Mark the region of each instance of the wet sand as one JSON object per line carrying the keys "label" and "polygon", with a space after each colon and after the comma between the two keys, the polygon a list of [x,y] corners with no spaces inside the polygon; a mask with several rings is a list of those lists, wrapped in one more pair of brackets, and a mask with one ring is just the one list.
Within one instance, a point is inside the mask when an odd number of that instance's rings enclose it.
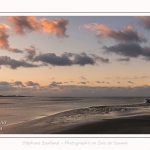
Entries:
{"label": "wet sand", "polygon": [[[104,106],[98,106],[86,108],[72,110],[59,113],[54,115],[36,119],[28,121],[24,121],[24,122],[6,126],[5,127],[4,125],[2,130],[0,130],[0,134],[150,134],[150,114],[149,107],[150,103],[144,103],[140,104],[128,105]],[[116,113],[120,114],[122,115],[116,115],[118,114]],[[142,110],[142,113],[139,111]]]}
{"label": "wet sand", "polygon": [[2,131],[0,131],[1,134],[150,134],[150,116],[148,115],[143,115],[145,116],[140,116],[123,118],[113,119],[109,119],[101,120],[97,122],[80,124],[72,125],[62,126],[58,124],[49,124],[48,122],[50,121],[48,117],[47,118],[39,119],[27,122],[9,126],[5,127],[4,128]]}
{"label": "wet sand", "polygon": [[127,118],[111,119],[107,119],[100,122],[92,123],[87,124],[72,128],[61,132],[57,132],[57,133],[64,134],[150,134],[150,116],[141,116],[139,117],[131,117]]}

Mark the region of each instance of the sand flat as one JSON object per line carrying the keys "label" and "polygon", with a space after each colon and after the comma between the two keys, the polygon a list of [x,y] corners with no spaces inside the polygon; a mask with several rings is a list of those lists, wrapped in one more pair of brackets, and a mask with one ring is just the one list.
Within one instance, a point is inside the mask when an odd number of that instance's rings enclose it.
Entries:
{"label": "sand flat", "polygon": [[[143,105],[135,105],[135,107],[132,105],[115,106],[114,110],[114,106],[100,106],[86,108],[73,110],[60,113],[50,116],[36,119],[16,124],[12,125],[4,126],[2,131],[1,129],[0,134],[149,134],[150,132],[150,120],[149,105],[141,104]],[[144,115],[142,115],[140,110],[145,111],[147,111],[142,114]],[[112,111],[112,107],[113,107],[113,113]],[[119,114],[118,116],[116,115]]]}
{"label": "sand flat", "polygon": [[51,121],[50,118],[46,117],[48,118],[39,119],[27,122],[9,126],[5,127],[4,130],[0,131],[1,134],[150,134],[150,115],[142,115],[144,116],[139,116],[123,118],[111,119],[106,119],[91,123],[83,123],[71,125],[65,125],[51,124],[47,122]]}

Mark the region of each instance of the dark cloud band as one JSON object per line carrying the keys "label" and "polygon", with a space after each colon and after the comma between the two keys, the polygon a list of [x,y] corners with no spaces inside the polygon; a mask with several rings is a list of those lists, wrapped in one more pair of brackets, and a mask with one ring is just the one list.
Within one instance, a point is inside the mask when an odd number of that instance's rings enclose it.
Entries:
{"label": "dark cloud band", "polygon": [[120,43],[114,46],[109,46],[111,47],[104,46],[103,49],[104,49],[106,53],[113,53],[123,56],[132,57],[136,58],[140,56],[145,56],[143,57],[149,58],[150,56],[150,47],[142,47],[137,43]]}
{"label": "dark cloud band", "polygon": [[32,67],[37,67],[40,65],[31,64],[23,60],[18,61],[20,60],[11,59],[10,57],[6,56],[0,56],[0,67],[1,65],[10,67],[11,69],[15,69],[19,67],[23,67],[27,68]]}
{"label": "dark cloud band", "polygon": [[85,53],[78,54],[72,53],[64,53],[60,56],[58,56],[54,53],[49,53],[45,54],[41,54],[37,56],[32,60],[35,61],[39,61],[50,64],[50,65],[57,66],[67,66],[78,65],[82,66],[87,65],[93,65],[97,62],[99,61],[101,62],[105,62],[103,63],[109,62],[109,59],[105,59],[101,57],[94,55],[88,55]]}

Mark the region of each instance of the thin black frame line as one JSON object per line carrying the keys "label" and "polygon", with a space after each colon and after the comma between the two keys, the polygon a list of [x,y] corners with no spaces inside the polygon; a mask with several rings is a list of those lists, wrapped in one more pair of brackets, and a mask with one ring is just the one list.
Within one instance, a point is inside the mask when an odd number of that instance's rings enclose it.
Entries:
{"label": "thin black frame line", "polygon": [[1,13],[150,13],[150,12],[0,12]]}
{"label": "thin black frame line", "polygon": [[150,137],[0,137],[1,138],[150,138]]}

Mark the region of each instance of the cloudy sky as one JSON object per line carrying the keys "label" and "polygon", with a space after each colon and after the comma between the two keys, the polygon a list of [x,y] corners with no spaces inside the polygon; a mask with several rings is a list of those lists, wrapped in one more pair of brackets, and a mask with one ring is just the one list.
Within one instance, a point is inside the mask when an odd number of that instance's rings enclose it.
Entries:
{"label": "cloudy sky", "polygon": [[150,17],[146,16],[63,16],[1,16],[0,21],[0,94],[9,94],[43,96],[150,96],[150,72],[148,67],[150,63]]}

